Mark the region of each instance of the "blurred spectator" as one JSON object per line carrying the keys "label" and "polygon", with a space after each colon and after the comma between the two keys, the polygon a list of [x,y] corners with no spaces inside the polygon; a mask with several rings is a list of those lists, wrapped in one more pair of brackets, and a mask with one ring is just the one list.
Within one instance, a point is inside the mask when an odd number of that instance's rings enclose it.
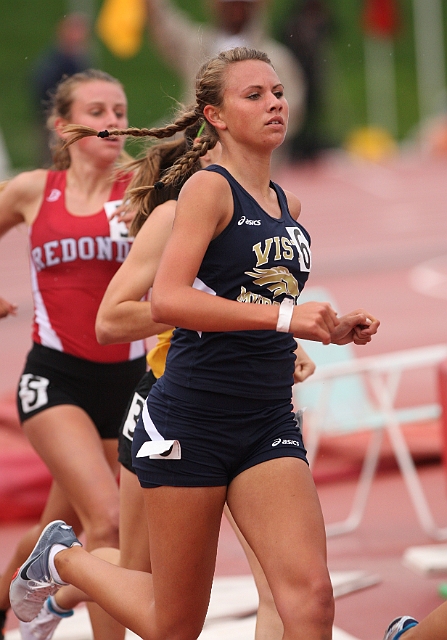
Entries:
{"label": "blurred spectator", "polygon": [[50,166],[51,160],[48,143],[48,130],[46,126],[46,110],[51,94],[62,78],[83,71],[91,66],[90,45],[91,30],[87,16],[81,13],[72,13],[63,17],[56,26],[55,37],[55,42],[40,55],[32,65],[31,69],[30,80],[33,103],[36,111],[36,119],[39,130],[38,134],[40,145],[38,163],[43,166]]}
{"label": "blurred spectator", "polygon": [[268,54],[277,73],[285,88],[285,93],[290,109],[288,138],[296,133],[301,127],[305,97],[305,86],[304,75],[297,59],[285,45],[274,40],[268,35],[265,23],[265,0],[211,0],[209,4],[212,11],[213,24],[204,24],[196,22],[169,0],[146,0],[149,33],[152,40],[166,60],[178,73],[183,83],[183,101],[187,104],[192,101],[195,75],[201,63],[220,51],[237,46],[247,46],[264,51]]}
{"label": "blurred spectator", "polygon": [[315,156],[324,144],[321,139],[319,129],[322,99],[322,57],[325,38],[330,28],[330,18],[327,6],[323,0],[302,0],[296,10],[292,12],[283,28],[282,39],[293,52],[300,63],[304,73],[307,89],[305,103],[305,119],[300,132],[293,139],[290,145],[292,156],[296,158],[306,158]]}

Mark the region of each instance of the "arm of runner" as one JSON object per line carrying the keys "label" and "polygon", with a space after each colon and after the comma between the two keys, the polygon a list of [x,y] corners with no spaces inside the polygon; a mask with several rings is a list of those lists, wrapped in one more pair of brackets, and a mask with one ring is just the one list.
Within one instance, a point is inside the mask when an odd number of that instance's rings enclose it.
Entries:
{"label": "arm of runner", "polygon": [[114,211],[110,217],[110,221],[111,220],[117,217],[119,221],[125,222],[127,228],[129,229],[136,214],[135,210],[129,208],[127,204],[125,202]]}
{"label": "arm of runner", "polygon": [[363,309],[360,309],[349,313],[339,318],[339,323],[331,335],[331,342],[340,345],[346,344],[352,342],[359,345],[364,345],[371,341],[373,335],[377,333],[378,328],[381,322]]}
{"label": "arm of runner", "polygon": [[297,383],[302,382],[312,375],[315,372],[316,366],[314,362],[308,355],[300,343],[297,340],[297,347],[295,351],[296,357],[294,375],[294,382]]}
{"label": "arm of runner", "polygon": [[9,315],[14,315],[15,317],[17,310],[18,306],[16,304],[10,303],[4,299],[0,297],[0,318],[4,318],[8,316]]}
{"label": "arm of runner", "polygon": [[42,199],[44,191],[47,171],[39,169],[34,171],[24,172],[18,175],[9,181],[0,192],[0,237],[4,235],[8,230],[21,223],[26,222],[27,226],[31,225],[38,212]]}
{"label": "arm of runner", "polygon": [[96,333],[99,344],[127,342],[145,338],[169,329],[171,325],[153,322],[151,311],[151,303],[146,297],[153,283],[163,249],[171,232],[175,211],[175,201],[171,200],[155,208],[135,238],[128,256],[109,284],[99,308],[96,320]]}
{"label": "arm of runner", "polygon": [[289,211],[292,217],[296,220],[299,218],[301,211],[301,203],[297,196],[292,192],[285,190]]}

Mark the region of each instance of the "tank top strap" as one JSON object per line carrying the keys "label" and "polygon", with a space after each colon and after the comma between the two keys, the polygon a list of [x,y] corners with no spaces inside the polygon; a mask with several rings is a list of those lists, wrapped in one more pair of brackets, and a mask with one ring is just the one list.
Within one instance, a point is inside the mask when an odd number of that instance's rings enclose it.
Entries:
{"label": "tank top strap", "polygon": [[[255,202],[255,200],[244,188],[231,174],[226,168],[216,164],[212,164],[205,168],[205,170],[217,173],[227,179],[232,189],[250,198]],[[270,187],[274,190],[277,195],[283,217],[291,218],[290,212],[289,212],[286,194],[280,185],[270,180]]]}

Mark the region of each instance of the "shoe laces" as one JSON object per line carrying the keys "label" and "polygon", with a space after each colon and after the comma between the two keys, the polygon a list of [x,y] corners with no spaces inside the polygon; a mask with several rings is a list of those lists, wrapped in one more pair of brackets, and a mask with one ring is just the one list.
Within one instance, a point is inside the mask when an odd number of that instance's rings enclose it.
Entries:
{"label": "shoe laces", "polygon": [[58,589],[54,583],[50,583],[45,581],[28,580],[28,589],[24,597],[25,600],[36,602],[42,602],[42,596],[49,596],[54,594]]}

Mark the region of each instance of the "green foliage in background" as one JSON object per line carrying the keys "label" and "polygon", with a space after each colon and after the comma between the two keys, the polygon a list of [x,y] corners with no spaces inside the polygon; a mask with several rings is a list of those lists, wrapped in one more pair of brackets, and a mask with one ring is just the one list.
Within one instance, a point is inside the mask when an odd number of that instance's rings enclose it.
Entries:
{"label": "green foliage in background", "polygon": [[[3,0],[2,5],[0,27],[0,125],[14,170],[36,167],[37,153],[32,104],[29,93],[29,81],[36,58],[52,40],[56,23],[68,10],[68,0],[46,0],[42,3],[35,0],[16,0],[10,3]],[[341,144],[349,131],[366,123],[363,49],[364,35],[361,29],[361,12],[363,3],[358,0],[327,0],[327,5],[332,17],[332,23],[322,62],[323,69],[324,93],[320,121],[322,135],[336,145]],[[146,38],[138,55],[129,60],[116,59],[95,37],[94,49],[95,65],[118,77],[124,84],[129,100],[129,122],[136,126],[147,126],[167,117],[179,95],[179,83],[175,74],[166,66]],[[399,123],[399,138],[405,138],[418,123],[411,2],[401,0],[402,26],[395,40],[394,56],[396,73]],[[270,4],[271,31],[276,35],[280,33],[290,11],[299,5],[300,0],[273,0]],[[176,0],[177,4],[203,22],[207,19],[206,0]],[[102,0],[90,0],[94,16],[99,12]],[[76,2],[71,0],[70,9],[76,8]]]}

